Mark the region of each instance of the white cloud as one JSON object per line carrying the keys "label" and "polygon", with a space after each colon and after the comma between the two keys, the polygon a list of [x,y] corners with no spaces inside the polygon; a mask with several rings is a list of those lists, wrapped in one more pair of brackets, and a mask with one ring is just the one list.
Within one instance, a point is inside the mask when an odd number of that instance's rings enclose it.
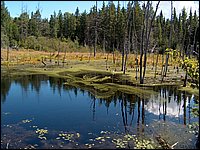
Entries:
{"label": "white cloud", "polygon": [[[179,117],[180,115],[184,115],[184,110],[183,105],[184,107],[184,103],[183,99],[180,103],[181,104],[177,104],[177,98],[175,102],[174,100],[174,96],[172,95],[170,103],[168,102],[168,98],[166,99],[161,97],[163,96],[159,95],[158,96],[156,99],[155,95],[152,95],[150,99],[145,106],[144,106],[147,111],[154,114],[155,115],[159,115],[164,114],[165,107],[164,109],[163,103],[165,102],[167,103],[166,110],[166,115],[172,117]],[[188,106],[188,102],[189,98],[187,96],[186,103],[186,107]],[[192,96],[191,98],[192,100],[194,96]],[[159,111],[160,109],[160,113]]]}
{"label": "white cloud", "polygon": [[[186,11],[189,16],[190,8],[192,8],[192,12],[194,15],[195,9],[198,15],[199,11],[199,1],[173,1],[173,7],[177,8],[176,9],[177,18],[180,12],[181,13],[184,6],[186,9]],[[172,18],[170,17],[171,15],[171,1],[160,1],[159,7],[157,13],[157,15],[159,15],[161,10],[162,10],[162,12],[165,18]],[[153,6],[155,11],[156,5],[158,1],[153,1]]]}

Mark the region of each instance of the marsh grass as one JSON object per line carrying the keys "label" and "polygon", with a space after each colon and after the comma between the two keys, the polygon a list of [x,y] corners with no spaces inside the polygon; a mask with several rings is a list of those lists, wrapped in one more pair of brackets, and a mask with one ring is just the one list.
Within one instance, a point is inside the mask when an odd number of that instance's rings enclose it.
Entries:
{"label": "marsh grass", "polygon": [[[161,78],[160,74],[161,70],[161,64],[158,62],[157,75],[154,79],[155,66],[152,70],[153,55],[148,55],[147,64],[146,74],[145,79],[145,84],[139,84],[139,80],[136,80],[135,76],[136,72],[135,60],[136,56],[134,54],[130,54],[128,58],[126,75],[124,75],[121,70],[121,54],[116,53],[115,56],[116,63],[114,65],[112,60],[114,56],[103,53],[97,53],[96,57],[94,57],[89,53],[71,52],[67,52],[64,62],[66,63],[63,66],[63,59],[65,53],[61,52],[59,57],[61,62],[59,66],[57,63],[57,52],[52,53],[51,59],[53,60],[50,63],[50,52],[27,50],[19,50],[21,51],[12,50],[10,53],[10,62],[5,61],[6,55],[6,51],[2,49],[1,58],[2,56],[1,66],[2,76],[8,75],[13,76],[33,74],[45,74],[49,76],[55,77],[64,78],[68,81],[66,84],[86,89],[91,91],[95,95],[99,97],[108,97],[113,95],[117,91],[122,91],[126,93],[134,94],[138,93],[137,95],[141,97],[148,96],[149,92],[141,87],[150,87],[168,85],[177,85],[179,86],[183,84],[182,78],[184,77],[185,73],[182,69],[177,73],[173,66],[178,64],[170,64],[168,68],[170,70],[165,78],[163,83],[161,83]],[[195,92],[189,87],[184,89],[197,95],[200,93],[196,91]],[[45,61],[46,65],[45,67],[42,63],[42,58]],[[161,55],[159,57],[159,62],[163,61]],[[106,59],[108,55],[107,68],[106,65]],[[90,54],[92,56],[89,58]]]}

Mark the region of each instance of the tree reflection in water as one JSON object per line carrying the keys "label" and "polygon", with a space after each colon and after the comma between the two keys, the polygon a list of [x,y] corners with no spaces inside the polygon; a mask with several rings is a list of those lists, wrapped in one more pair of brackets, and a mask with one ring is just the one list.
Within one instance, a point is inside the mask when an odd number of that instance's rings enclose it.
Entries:
{"label": "tree reflection in water", "polygon": [[[176,87],[160,87],[153,89],[159,93],[153,95],[153,93],[149,99],[145,99],[137,96],[123,93],[118,91],[113,96],[106,98],[96,98],[91,92],[75,87],[68,85],[63,85],[66,79],[50,77],[43,75],[29,75],[25,76],[18,77],[14,79],[10,78],[6,79],[1,79],[1,86],[2,84],[1,93],[2,103],[5,103],[6,97],[10,89],[12,83],[15,84],[20,85],[24,92],[27,93],[31,91],[36,91],[39,97],[41,91],[41,87],[44,83],[51,88],[50,92],[54,92],[55,96],[58,91],[60,97],[64,96],[63,92],[68,93],[67,99],[69,97],[72,102],[74,100],[70,93],[76,98],[88,97],[90,104],[90,112],[92,115],[91,121],[94,121],[100,124],[101,127],[104,118],[99,122],[95,117],[108,117],[105,119],[111,120],[117,118],[116,122],[118,126],[117,130],[120,129],[123,133],[127,134],[131,133],[131,129],[136,130],[136,135],[140,136],[146,132],[148,132],[146,126],[147,124],[152,122],[153,118],[157,121],[163,121],[165,122],[170,121],[186,125],[191,122],[191,116],[190,116],[192,104],[194,96],[189,95],[185,92],[177,91]],[[116,115],[111,116],[109,111],[110,107],[112,111],[116,108],[120,113],[119,117],[116,117]],[[96,110],[101,112],[101,105],[104,105],[106,109],[106,114],[101,116],[95,116],[99,115]],[[108,122],[113,125],[114,123]],[[75,109],[78,107],[75,105]]]}
{"label": "tree reflection in water", "polygon": [[[138,113],[137,124],[141,123],[140,122],[140,116],[143,125],[145,121],[145,110],[158,116],[159,121],[161,119],[161,115],[164,121],[166,120],[166,116],[171,117],[177,117],[181,123],[180,116],[183,115],[183,124],[187,125],[186,124],[187,116],[186,109],[189,108],[188,119],[188,123],[190,123],[190,118],[191,106],[190,102],[192,97],[185,92],[181,92],[177,91],[176,87],[162,87],[160,88],[156,88],[153,90],[158,91],[158,95],[151,95],[151,99],[145,100],[140,98],[135,95],[131,95],[118,92],[113,96],[109,98],[103,99],[98,99],[100,104],[104,103],[107,109],[107,115],[108,113],[109,107],[111,103],[114,103],[114,106],[116,106],[117,102],[121,101],[121,111],[123,111],[124,123],[127,127],[127,113],[132,114],[132,120],[133,120],[135,104],[137,103],[138,109]],[[23,88],[25,94],[30,86],[32,90],[36,90],[39,96],[40,92],[41,84],[45,83],[49,83],[50,87],[52,88],[54,93],[56,89],[61,97],[61,89],[65,90],[65,91],[69,92],[69,90],[73,90],[75,95],[78,95],[78,89],[76,87],[68,86],[62,86],[66,79],[57,78],[53,77],[49,77],[45,75],[28,75],[24,76],[20,76],[14,79],[10,78],[6,79],[1,79],[1,86],[2,84],[1,92],[2,102],[6,101],[6,96],[9,91],[12,81],[19,85]],[[92,98],[93,102],[93,121],[95,118],[95,107],[96,99],[94,95],[89,92],[88,91],[88,95]],[[85,91],[79,88],[79,90],[84,95]],[[129,112],[127,109],[129,103]],[[133,124],[131,120],[130,125]],[[141,112],[140,111],[141,108]],[[141,117],[140,114],[141,113]]]}

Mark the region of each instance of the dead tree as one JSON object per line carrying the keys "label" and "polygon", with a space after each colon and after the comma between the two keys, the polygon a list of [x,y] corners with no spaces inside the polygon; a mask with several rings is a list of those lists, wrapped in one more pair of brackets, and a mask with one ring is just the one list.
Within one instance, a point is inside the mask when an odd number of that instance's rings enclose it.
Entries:
{"label": "dead tree", "polygon": [[[156,7],[156,11],[155,11],[152,19],[150,24],[148,32],[147,33],[148,26],[149,14],[149,10],[151,6],[150,2],[148,1],[146,6],[146,8],[144,3],[144,8],[145,10],[143,22],[142,29],[141,41],[140,54],[140,84],[143,84],[144,82],[145,73],[146,69],[147,55],[146,57],[148,46],[149,48],[150,31],[151,33],[152,24],[156,15],[156,13],[160,2],[159,0]],[[144,70],[142,75],[142,66],[143,68],[142,63],[143,55],[144,53]],[[146,40],[145,47],[145,51],[144,48],[144,37]],[[146,32],[146,36],[145,34]]]}
{"label": "dead tree", "polygon": [[44,66],[45,68],[46,64],[44,61],[44,58],[42,56],[42,63]]}
{"label": "dead tree", "polygon": [[157,52],[156,62],[155,67],[155,71],[154,78],[156,78],[157,68],[158,63],[158,59],[159,53]]}
{"label": "dead tree", "polygon": [[[173,3],[171,0],[171,20],[170,33],[170,38],[169,42],[168,47],[171,48],[172,42],[172,34],[173,22],[172,24],[173,16]],[[162,83],[164,79],[165,76],[166,78],[167,68],[168,70],[168,65],[169,53],[167,53],[166,56],[166,60],[164,70],[164,72],[162,76]]]}
{"label": "dead tree", "polygon": [[[144,40],[144,36],[145,24],[145,20],[147,13],[146,12],[147,8],[145,8],[145,7],[145,3],[144,5],[144,9],[145,9],[144,14],[143,22],[142,27],[141,39],[140,52],[140,84],[144,83],[143,82],[142,69],[142,64],[143,52]],[[149,4],[149,1],[148,2]]]}
{"label": "dead tree", "polygon": [[133,39],[132,39],[132,46],[134,50],[134,44],[135,42],[135,47],[136,53],[135,51],[136,55],[135,61],[136,67],[136,76],[135,77],[137,81],[137,78],[138,74],[137,76],[138,70],[138,54],[137,45],[138,41],[137,40],[137,36],[135,26],[136,28],[136,23],[134,19],[136,18],[136,13],[135,8],[134,6],[133,13],[133,19],[132,17],[133,23],[132,21],[133,25],[132,24],[133,28],[132,37],[133,38],[134,36],[135,40],[134,42]]}
{"label": "dead tree", "polygon": [[95,22],[95,38],[94,51],[94,57],[96,57],[96,53],[97,39],[97,0],[96,2],[96,9]]}
{"label": "dead tree", "polygon": [[57,61],[58,59],[58,67],[59,65],[59,57],[60,51],[60,47],[61,43],[60,45],[60,39],[59,41],[58,52],[58,56]]}
{"label": "dead tree", "polygon": [[66,52],[67,48],[65,47],[64,47],[65,51],[63,59],[63,68],[64,66],[64,65],[66,57]]}
{"label": "dead tree", "polygon": [[[124,52],[126,53],[125,57],[124,62],[122,60],[122,64],[123,74],[125,74],[126,68],[126,64],[128,56],[128,51],[130,51],[130,40],[131,26],[130,18],[131,16],[131,11],[129,11],[129,12],[126,25],[125,28],[124,42],[124,46],[123,55],[122,57],[124,57]],[[133,0],[130,6],[130,10],[133,4]],[[128,35],[128,37],[126,36]],[[128,34],[127,33],[128,31]]]}
{"label": "dead tree", "polygon": [[[145,51],[144,58],[144,65],[143,78],[142,79],[144,80],[146,68],[147,56],[146,57],[147,51],[148,48],[149,50],[149,44],[150,34],[153,22],[155,18],[156,14],[160,1],[159,0],[156,7],[156,11],[155,11],[152,19],[150,25],[148,33],[149,34],[145,36],[147,37],[145,49],[144,53]],[[149,6],[149,10],[150,8],[152,6]],[[147,26],[148,28],[148,24],[147,22]],[[149,14],[149,11],[148,12]]]}
{"label": "dead tree", "polygon": [[[124,42],[124,45],[123,48],[122,48],[123,50],[122,50],[122,68],[121,71],[123,71],[124,67],[125,42]],[[125,40],[124,40],[125,41]]]}

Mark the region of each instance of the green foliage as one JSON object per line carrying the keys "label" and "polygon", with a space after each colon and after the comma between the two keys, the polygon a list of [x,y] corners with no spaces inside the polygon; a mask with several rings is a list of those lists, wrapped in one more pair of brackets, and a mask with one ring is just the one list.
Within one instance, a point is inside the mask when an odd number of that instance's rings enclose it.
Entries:
{"label": "green foliage", "polygon": [[183,61],[180,61],[184,70],[187,70],[188,75],[191,77],[192,81],[192,82],[196,84],[197,88],[199,88],[199,65],[198,61],[193,59],[189,59],[187,56]]}
{"label": "green foliage", "polygon": [[[78,7],[75,11],[75,13],[63,12],[59,11],[56,15],[54,11],[49,20],[41,17],[41,10],[38,9],[29,16],[28,12],[23,11],[19,16],[14,18],[10,17],[9,12],[5,5],[4,1],[1,2],[1,39],[2,47],[18,45],[21,47],[30,48],[41,50],[56,49],[57,44],[53,44],[43,41],[49,38],[55,39],[70,39],[69,43],[70,43],[69,47],[75,50],[80,49],[79,45],[93,47],[95,42],[95,31],[97,28],[97,45],[102,48],[105,48],[105,51],[110,51],[114,48],[121,52],[124,47],[124,39],[126,34],[130,29],[131,49],[133,51],[140,49],[141,43],[141,38],[143,19],[145,10],[139,1],[135,1],[131,7],[131,2],[127,2],[127,6],[120,6],[119,2],[117,6],[110,0],[107,5],[103,2],[102,8],[96,11],[96,6],[92,7],[88,14],[86,11],[80,13]],[[188,53],[192,51],[192,46],[196,49],[199,44],[198,39],[199,25],[198,23],[199,17],[196,12],[193,15],[191,10],[188,16],[184,8],[180,14],[176,14],[176,9],[174,8],[173,24],[171,24],[169,19],[165,19],[162,12],[157,16],[152,28],[151,39],[150,46],[151,48],[152,43],[157,43],[160,53],[164,54],[165,50],[168,46],[171,25],[173,26],[172,43],[170,48],[176,49],[180,49],[182,53]],[[151,6],[149,13],[150,18],[152,18],[154,12]],[[33,38],[33,43],[29,40]],[[39,37],[44,37],[46,38],[42,39]],[[74,45],[70,42],[74,42]]]}
{"label": "green foliage", "polygon": [[199,65],[198,60],[197,60],[193,58],[184,57],[186,58],[184,60],[178,56],[180,56],[180,51],[167,48],[166,51],[166,53],[169,53],[173,58],[173,60],[174,58],[186,72],[191,78],[192,80],[192,84],[193,82],[198,89],[199,87]]}

